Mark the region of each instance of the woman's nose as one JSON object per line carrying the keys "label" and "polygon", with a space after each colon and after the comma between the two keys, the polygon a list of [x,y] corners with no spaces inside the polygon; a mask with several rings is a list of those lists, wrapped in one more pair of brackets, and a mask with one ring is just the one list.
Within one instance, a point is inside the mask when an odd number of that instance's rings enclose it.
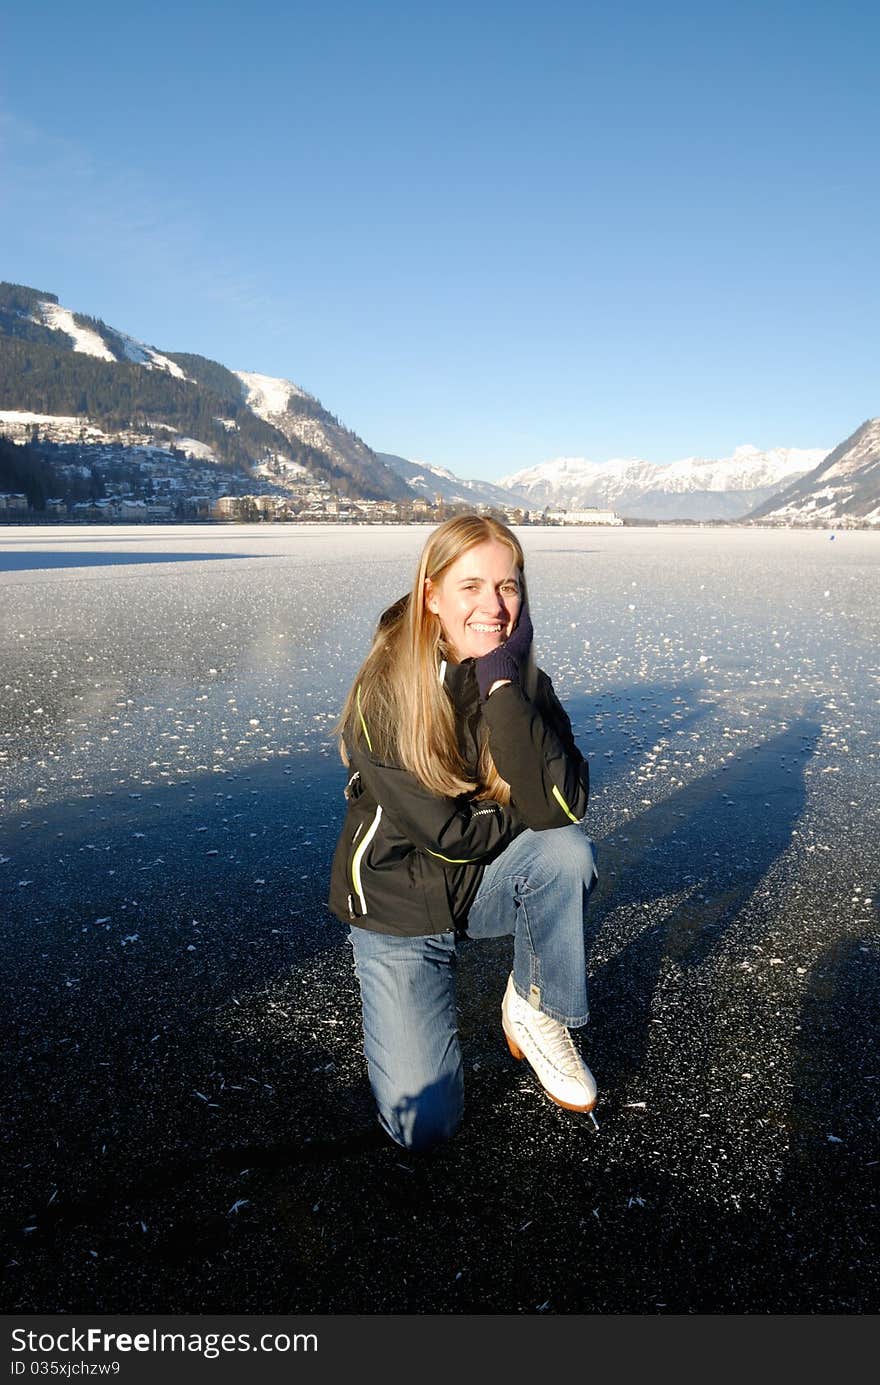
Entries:
{"label": "woman's nose", "polygon": [[497,619],[505,620],[509,618],[509,608],[502,594],[498,593],[495,602],[494,613]]}

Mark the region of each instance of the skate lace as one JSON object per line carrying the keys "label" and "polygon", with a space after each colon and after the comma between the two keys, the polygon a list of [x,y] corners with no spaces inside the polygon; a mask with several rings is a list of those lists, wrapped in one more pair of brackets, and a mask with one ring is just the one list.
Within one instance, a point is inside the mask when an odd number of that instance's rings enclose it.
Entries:
{"label": "skate lace", "polygon": [[582,1062],[567,1027],[541,1012],[537,1012],[531,1019],[531,1026],[540,1036],[542,1048],[549,1059],[561,1068],[581,1072]]}

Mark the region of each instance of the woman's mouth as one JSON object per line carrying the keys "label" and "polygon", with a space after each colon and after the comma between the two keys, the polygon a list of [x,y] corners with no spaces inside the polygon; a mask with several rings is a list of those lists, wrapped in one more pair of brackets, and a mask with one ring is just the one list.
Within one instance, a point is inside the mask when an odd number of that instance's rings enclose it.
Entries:
{"label": "woman's mouth", "polygon": [[503,628],[500,623],[488,624],[471,622],[469,628],[480,633],[501,633]]}

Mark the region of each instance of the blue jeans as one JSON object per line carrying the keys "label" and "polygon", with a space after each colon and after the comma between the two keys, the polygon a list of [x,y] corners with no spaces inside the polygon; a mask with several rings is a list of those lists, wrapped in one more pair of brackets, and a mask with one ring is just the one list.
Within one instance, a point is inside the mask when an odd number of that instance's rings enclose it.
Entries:
{"label": "blue jeans", "polygon": [[[464,1102],[463,1068],[457,1031],[454,982],[455,940],[454,932],[403,938],[352,927],[349,934],[362,998],[364,1049],[381,1125],[398,1144],[410,1149],[424,1149],[452,1136],[462,1120]],[[513,935],[513,979],[518,994],[571,1029],[584,1025],[588,1017],[584,920],[587,898],[597,875],[590,841],[575,825],[539,832],[525,830],[487,867],[467,919],[467,936],[475,939]]]}

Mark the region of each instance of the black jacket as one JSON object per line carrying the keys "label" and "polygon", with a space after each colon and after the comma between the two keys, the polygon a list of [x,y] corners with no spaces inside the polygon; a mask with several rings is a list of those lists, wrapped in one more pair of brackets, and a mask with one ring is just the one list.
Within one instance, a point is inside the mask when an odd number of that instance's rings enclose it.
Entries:
{"label": "black jacket", "polygon": [[460,748],[466,764],[476,767],[481,736],[488,734],[490,750],[498,770],[511,787],[510,806],[463,796],[454,799],[430,792],[407,770],[379,760],[362,747],[348,745],[352,773],[346,788],[347,812],[332,864],[329,908],[342,921],[387,934],[416,936],[463,928],[486,865],[525,829],[544,830],[580,822],[586,813],[589,784],[588,766],[573,740],[570,720],[555,695],[550,679],[540,670],[534,702],[515,683],[499,688],[481,705],[472,658],[445,669],[444,681],[455,707]]}

